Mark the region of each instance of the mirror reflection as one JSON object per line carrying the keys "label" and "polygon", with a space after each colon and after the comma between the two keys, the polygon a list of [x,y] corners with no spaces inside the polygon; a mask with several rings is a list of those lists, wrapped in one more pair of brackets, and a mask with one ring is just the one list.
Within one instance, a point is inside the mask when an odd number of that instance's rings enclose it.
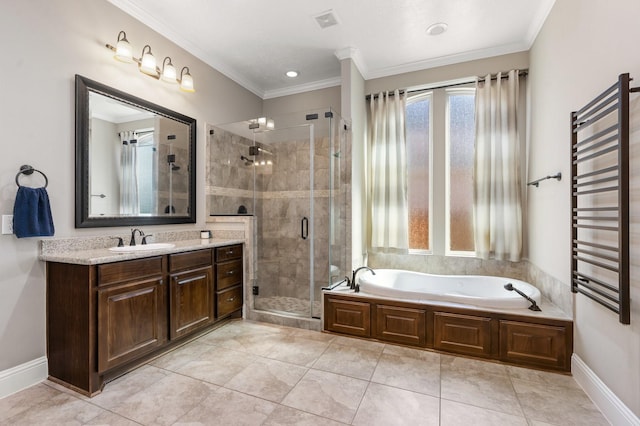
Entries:
{"label": "mirror reflection", "polygon": [[[76,226],[117,226],[122,225],[195,222],[195,217],[192,213],[194,204],[192,163],[195,156],[195,120],[180,115],[122,93],[78,76],[81,86],[86,84],[86,105],[83,109],[82,90],[78,94],[78,122],[77,149],[81,152],[82,188],[80,192],[81,220],[76,219]],[[87,117],[83,121],[83,111]]]}

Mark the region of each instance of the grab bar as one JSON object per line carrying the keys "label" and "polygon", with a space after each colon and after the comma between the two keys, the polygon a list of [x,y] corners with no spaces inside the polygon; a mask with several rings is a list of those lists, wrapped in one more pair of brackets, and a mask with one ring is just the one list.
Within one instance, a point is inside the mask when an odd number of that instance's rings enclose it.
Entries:
{"label": "grab bar", "polygon": [[541,311],[541,310],[535,301],[531,298],[521,291],[514,287],[512,283],[507,283],[509,284],[504,285],[504,288],[509,291],[514,291],[524,298],[532,304],[528,309],[532,310],[533,311]]}

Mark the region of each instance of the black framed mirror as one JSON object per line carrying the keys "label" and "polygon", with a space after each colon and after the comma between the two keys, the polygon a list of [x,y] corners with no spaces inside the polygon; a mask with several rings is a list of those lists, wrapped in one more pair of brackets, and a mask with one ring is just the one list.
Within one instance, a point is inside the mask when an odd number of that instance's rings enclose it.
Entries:
{"label": "black framed mirror", "polygon": [[75,228],[191,223],[195,223],[195,201],[196,120],[87,78],[76,74],[75,80],[76,100],[76,147]]}

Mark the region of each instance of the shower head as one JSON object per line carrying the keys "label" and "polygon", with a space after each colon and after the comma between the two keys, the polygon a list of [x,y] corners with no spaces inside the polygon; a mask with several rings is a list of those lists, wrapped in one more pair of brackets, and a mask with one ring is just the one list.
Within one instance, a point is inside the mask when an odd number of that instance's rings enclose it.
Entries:
{"label": "shower head", "polygon": [[254,160],[250,159],[247,157],[243,155],[241,155],[240,158],[242,160],[245,162],[245,166],[249,166],[254,164]]}

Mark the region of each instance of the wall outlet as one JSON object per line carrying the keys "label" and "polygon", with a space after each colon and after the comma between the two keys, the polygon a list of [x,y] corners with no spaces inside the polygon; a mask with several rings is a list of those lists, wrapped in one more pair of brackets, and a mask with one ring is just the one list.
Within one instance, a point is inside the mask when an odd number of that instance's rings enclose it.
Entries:
{"label": "wall outlet", "polygon": [[2,234],[6,235],[13,234],[13,215],[2,215]]}

